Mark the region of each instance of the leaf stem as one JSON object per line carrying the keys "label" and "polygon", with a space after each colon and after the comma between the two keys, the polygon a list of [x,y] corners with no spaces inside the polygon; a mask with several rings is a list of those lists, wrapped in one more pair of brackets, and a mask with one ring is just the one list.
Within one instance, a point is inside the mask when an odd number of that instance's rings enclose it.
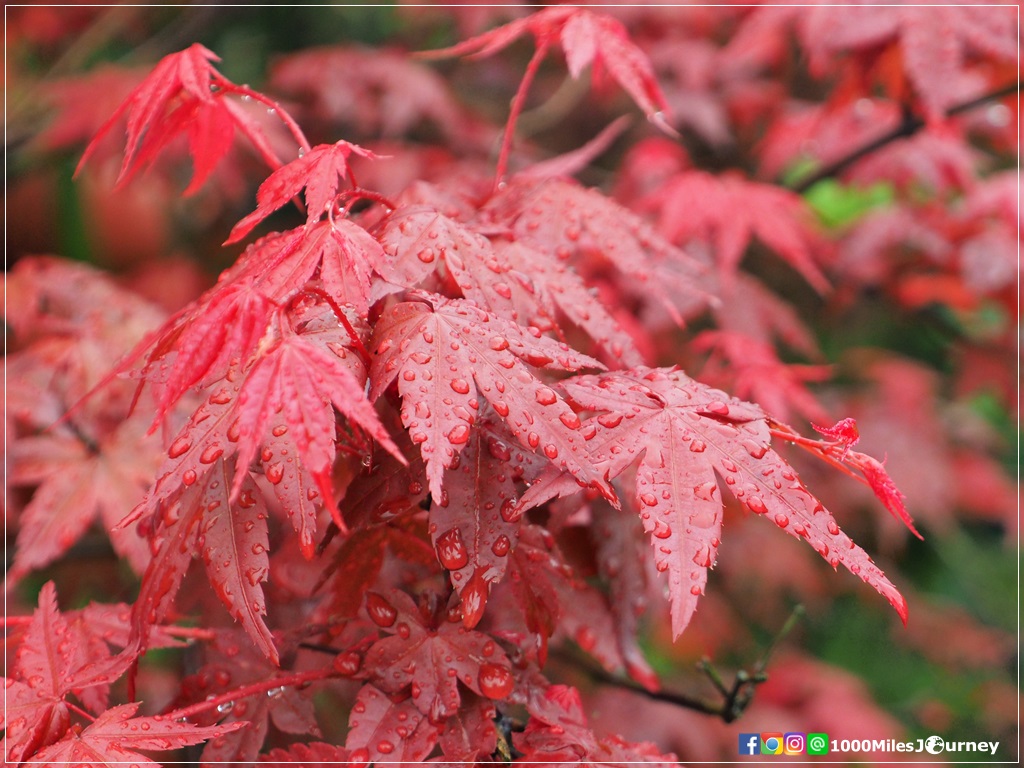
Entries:
{"label": "leaf stem", "polygon": [[[898,125],[833,162],[826,165],[792,186],[793,191],[802,194],[819,182],[837,175],[859,160],[898,139],[910,137],[926,125],[926,121],[917,115],[908,111]],[[1022,87],[1022,82],[1015,82],[949,108],[944,114],[947,119],[971,110],[988,102],[1017,93]]]}
{"label": "leaf stem", "polygon": [[528,64],[512,102],[496,167],[494,187],[496,191],[504,181],[516,123],[524,105],[527,92],[535,77],[540,65],[547,53],[549,45],[545,40],[540,40]]}
{"label": "leaf stem", "polygon": [[189,718],[215,709],[226,704],[232,704],[238,700],[279,688],[297,686],[338,676],[331,666],[325,668],[265,679],[185,707],[165,713],[163,717],[176,720]]}
{"label": "leaf stem", "polygon": [[224,78],[218,78],[216,84],[224,93],[233,93],[244,97],[248,97],[268,107],[284,124],[300,147],[300,155],[310,151],[311,146],[303,131],[287,111],[277,102],[261,93],[246,86],[236,84]]}

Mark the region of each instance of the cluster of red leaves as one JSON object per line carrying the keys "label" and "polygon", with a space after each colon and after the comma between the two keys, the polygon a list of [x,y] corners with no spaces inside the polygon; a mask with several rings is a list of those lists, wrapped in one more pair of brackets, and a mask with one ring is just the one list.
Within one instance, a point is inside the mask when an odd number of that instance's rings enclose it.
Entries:
{"label": "cluster of red leaves", "polygon": [[[726,22],[736,36],[726,48],[685,38],[683,25],[639,29],[653,62],[618,18],[584,9],[557,6],[523,17],[433,55],[492,55],[529,33],[536,48],[512,107],[495,184],[473,170],[444,168],[385,196],[358,186],[354,166],[384,162],[373,149],[343,140],[312,145],[278,102],[219,74],[214,54],[199,44],[164,59],[127,96],[85,151],[80,170],[113,127],[127,123],[121,183],[183,139],[193,162],[192,194],[210,177],[241,134],[273,171],[256,192],[256,209],[233,227],[226,242],[239,242],[293,201],[306,219],[291,230],[263,234],[204,294],[167,320],[87,269],[47,260],[24,261],[13,274],[7,316],[16,338],[8,416],[13,488],[27,488],[8,585],[63,555],[101,514],[115,549],[143,576],[135,604],[61,613],[50,584],[17,646],[3,748],[9,761],[139,760],[136,750],[170,750],[208,740],[202,761],[289,763],[516,759],[565,763],[672,762],[657,746],[600,735],[588,725],[579,691],[546,679],[550,644],[570,639],[612,674],[626,673],[652,691],[660,685],[637,643],[637,624],[653,586],[668,586],[673,639],[691,624],[717,559],[727,496],[877,589],[906,621],[906,601],[776,449],[792,443],[865,485],[915,534],[903,497],[880,461],[853,449],[860,435],[853,418],[816,428],[824,440],[808,439],[781,422],[792,411],[827,425],[829,411],[806,386],[829,375],[824,366],[784,363],[779,343],[817,364],[822,355],[796,312],[741,266],[746,253],[764,246],[821,295],[840,285],[882,284],[913,305],[913,289],[948,300],[937,278],[957,275],[969,297],[1005,297],[1015,272],[987,254],[1010,254],[1019,227],[1005,178],[977,182],[972,156],[943,138],[972,128],[945,120],[947,111],[1005,73],[1004,35],[985,45],[978,15],[893,11],[868,29],[858,14],[843,22],[834,8],[682,13],[706,34]],[[824,164],[843,143],[872,135],[848,113],[862,107],[874,82],[923,112],[928,131],[890,147],[894,160],[855,166],[850,178],[936,188],[940,198],[915,200],[860,219],[832,250],[804,198],[766,181],[697,170],[675,144],[650,139],[625,157],[615,199],[566,177],[608,146],[616,128],[571,155],[503,177],[517,117],[546,52],[561,47],[571,78],[608,76],[659,126],[673,133],[671,107],[699,91],[705,106],[675,123],[722,147],[770,117],[778,128],[761,147],[762,169],[773,175],[813,147]],[[460,113],[434,73],[395,54],[317,51],[299,54],[276,69],[272,84],[308,102],[313,117],[392,137],[433,121],[447,132]],[[206,661],[159,716],[137,717],[138,703],[110,707],[110,684],[133,672],[146,650],[170,642],[188,604],[203,620]],[[793,29],[820,77],[853,60],[834,102],[783,115],[765,83],[786,61],[777,39]],[[343,745],[315,741],[261,754],[270,730],[321,738],[309,688],[342,701],[349,713]],[[691,339],[693,352],[711,352],[700,382],[661,357],[658,342],[705,313],[716,326]],[[270,105],[296,143],[287,163],[242,101]],[[202,561],[215,602],[183,589],[194,559]],[[336,88],[321,69],[350,72],[350,60],[367,64]],[[909,268],[886,253],[910,247],[922,258]],[[740,46],[728,75],[708,64]],[[968,85],[946,90],[935,70]],[[224,629],[218,601],[241,627]],[[668,97],[654,77],[667,73]]]}

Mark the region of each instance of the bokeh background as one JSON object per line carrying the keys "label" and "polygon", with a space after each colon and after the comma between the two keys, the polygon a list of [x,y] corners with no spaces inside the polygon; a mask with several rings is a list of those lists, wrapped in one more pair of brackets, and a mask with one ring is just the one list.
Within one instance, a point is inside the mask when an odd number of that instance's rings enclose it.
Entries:
{"label": "bokeh background", "polygon": [[[593,722],[632,740],[649,740],[686,761],[737,760],[737,733],[823,730],[836,738],[915,739],[937,734],[951,741],[1000,741],[997,759],[1019,755],[1018,319],[1017,101],[1004,93],[948,120],[935,119],[813,185],[810,175],[901,120],[901,104],[941,110],[1016,81],[1020,64],[997,46],[965,44],[948,96],[909,69],[906,37],[929,20],[908,14],[888,37],[866,31],[815,39],[812,8],[611,8],[655,61],[680,139],[667,139],[638,117],[579,178],[664,221],[674,215],[650,202],[673,172],[696,169],[797,188],[814,218],[815,258],[834,287],[820,295],[757,239],[746,251],[742,271],[761,279],[787,307],[770,335],[779,367],[740,371],[707,317],[660,337],[651,356],[764,405],[808,434],[809,423],[855,416],[863,439],[857,449],[883,457],[925,539],[910,536],[857,482],[808,463],[801,476],[908,597],[911,619],[905,628],[885,601],[846,572],[836,574],[811,550],[736,507],[728,509],[721,556],[694,622],[673,645],[661,594],[653,594],[642,626],[644,648],[668,689],[715,696],[696,664],[706,656],[728,681],[737,669],[752,669],[799,603],[805,616],[776,646],[753,702],[741,720],[730,724],[594,680],[567,666],[562,675],[585,692]],[[359,170],[362,185],[390,194],[415,179],[474,172],[493,164],[507,107],[531,50],[524,42],[485,60],[424,62],[405,54],[447,45],[527,12],[524,6],[257,8],[199,5],[187,7],[23,7],[7,9],[7,268],[47,253],[103,270],[168,313],[205,290],[239,252],[220,245],[233,222],[250,210],[262,170],[243,150],[231,155],[197,194],[181,199],[191,169],[183,150],[117,190],[118,131],[77,178],[72,179],[82,148],[159,57],[199,41],[221,56],[224,75],[282,99],[315,143],[346,138],[392,158]],[[619,90],[572,80],[553,56],[543,67],[520,126],[519,165],[578,148],[620,114],[636,112]],[[56,578],[68,609],[95,600],[130,600],[135,583],[98,528],[60,558],[28,575],[10,597],[9,612],[29,613],[41,583]],[[18,515],[34,488],[12,488],[6,504],[8,555],[18,533]],[[147,684],[169,691],[178,659],[170,652]],[[687,231],[677,237],[686,248],[709,248],[707,233]],[[881,765],[889,757],[850,756]]]}

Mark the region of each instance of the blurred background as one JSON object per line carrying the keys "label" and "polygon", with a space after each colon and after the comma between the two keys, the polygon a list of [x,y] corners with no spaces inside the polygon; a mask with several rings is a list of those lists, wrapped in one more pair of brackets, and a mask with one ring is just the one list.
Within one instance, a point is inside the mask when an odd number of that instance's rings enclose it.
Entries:
{"label": "blurred background", "polygon": [[[734,277],[751,292],[687,326],[658,334],[647,356],[761,405],[802,431],[855,416],[862,438],[857,449],[883,458],[924,538],[914,539],[860,484],[822,466],[799,464],[801,476],[907,597],[911,616],[906,628],[884,600],[845,571],[836,575],[812,550],[733,505],[727,511],[721,556],[692,625],[674,645],[657,578],[642,625],[644,649],[667,689],[713,697],[714,689],[696,665],[707,656],[726,679],[757,664],[798,603],[806,614],[777,645],[748,712],[733,724],[599,682],[567,666],[563,678],[582,688],[595,726],[657,744],[685,761],[736,760],[738,733],[806,731],[853,739],[942,737],[949,741],[998,741],[1000,761],[1019,756],[1019,513],[1017,107],[1018,60],[1004,43],[1018,32],[998,19],[942,20],[975,32],[957,37],[955,62],[937,57],[930,76],[915,57],[916,36],[947,9],[883,9],[871,30],[862,17],[826,18],[824,9],[725,7],[610,7],[654,62],[680,138],[668,139],[643,120],[618,88],[572,80],[554,55],[543,66],[519,126],[515,168],[577,148],[623,113],[636,118],[579,177],[648,216],[685,248],[714,250],[725,224],[685,203],[681,188],[706,172],[744,184],[791,189],[801,213],[785,237],[768,230],[793,213],[767,204],[759,211],[767,231],[748,234]],[[20,7],[7,9],[7,190],[5,194],[8,270],[36,255],[51,254],[99,269],[168,314],[197,296],[237,257],[241,246],[221,247],[233,223],[250,211],[265,169],[243,149],[228,155],[202,189],[182,199],[192,169],[183,145],[125,186],[115,189],[124,136],[115,128],[76,180],[72,178],[85,145],[159,58],[198,41],[220,55],[223,74],[282,100],[315,144],[344,138],[392,158],[357,169],[361,185],[392,195],[414,180],[480,174],[492,169],[509,103],[532,49],[526,39],[486,59],[424,61],[405,54],[443,46],[525,14],[525,7],[195,7]],[[134,581],[96,528],[55,561],[42,564],[20,584],[8,610],[28,613],[42,582],[57,577],[63,605],[131,598]],[[13,544],[31,484],[7,495],[8,543]],[[870,139],[911,125],[912,131],[822,175]],[[814,290],[796,254],[807,252],[829,289]],[[14,353],[28,348],[32,336],[8,317]],[[264,115],[271,141],[284,141],[274,115]],[[889,760],[860,754],[849,762]],[[298,216],[283,210],[272,224]],[[752,348],[767,355],[750,364]]]}

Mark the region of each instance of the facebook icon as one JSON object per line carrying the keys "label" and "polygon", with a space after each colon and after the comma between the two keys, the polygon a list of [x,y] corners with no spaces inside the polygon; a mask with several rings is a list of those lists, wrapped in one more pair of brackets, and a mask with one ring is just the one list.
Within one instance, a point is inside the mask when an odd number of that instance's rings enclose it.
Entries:
{"label": "facebook icon", "polygon": [[740,733],[738,740],[738,751],[740,755],[756,755],[760,754],[760,735],[756,733]]}

